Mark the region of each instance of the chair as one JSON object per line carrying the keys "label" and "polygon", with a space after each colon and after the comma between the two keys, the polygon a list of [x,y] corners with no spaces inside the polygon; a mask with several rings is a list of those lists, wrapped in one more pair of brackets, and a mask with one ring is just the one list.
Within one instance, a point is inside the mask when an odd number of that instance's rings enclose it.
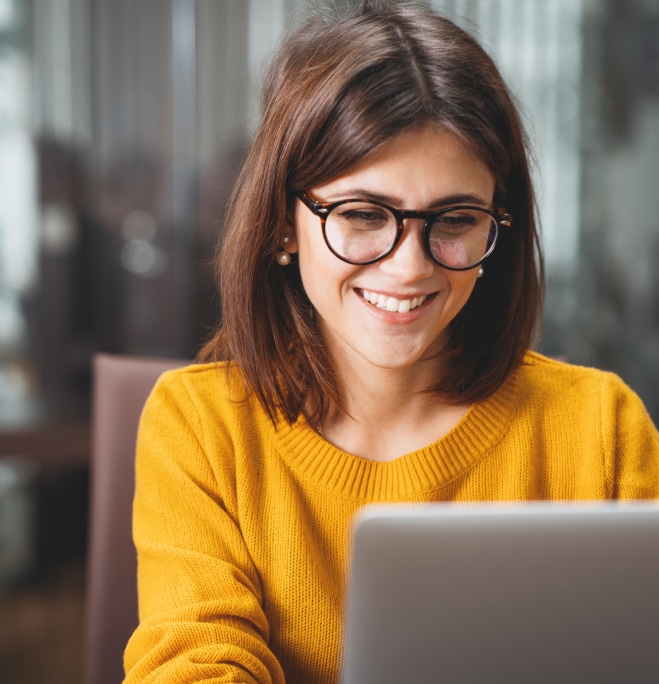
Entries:
{"label": "chair", "polygon": [[134,452],[139,417],[146,399],[159,375],[166,370],[184,365],[190,362],[177,359],[157,359],[99,354],[93,358],[93,372],[90,519],[89,547],[87,565],[85,652],[84,659],[84,684],[117,684],[123,680],[123,653],[127,642],[137,623],[136,553],[132,541],[132,503],[134,492]]}

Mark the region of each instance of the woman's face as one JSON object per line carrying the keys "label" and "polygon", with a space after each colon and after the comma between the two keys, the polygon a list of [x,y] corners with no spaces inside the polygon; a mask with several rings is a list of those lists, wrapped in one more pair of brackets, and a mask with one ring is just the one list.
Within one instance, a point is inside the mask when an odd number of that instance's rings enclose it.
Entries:
{"label": "woman's face", "polygon": [[[339,366],[343,361],[390,369],[405,368],[433,359],[439,364],[448,325],[466,303],[475,285],[478,268],[460,272],[444,269],[431,260],[423,246],[423,220],[406,219],[404,233],[393,252],[377,263],[360,266],[345,263],[332,254],[324,242],[319,219],[298,199],[295,216],[295,225],[286,250],[299,253],[299,265],[304,288],[315,309],[324,338],[334,360]],[[483,162],[452,133],[428,126],[400,134],[383,145],[377,154],[328,183],[305,190],[317,201],[328,202],[354,198],[359,199],[375,198],[395,208],[428,211],[458,204],[469,204],[491,210],[495,185],[495,178]]]}

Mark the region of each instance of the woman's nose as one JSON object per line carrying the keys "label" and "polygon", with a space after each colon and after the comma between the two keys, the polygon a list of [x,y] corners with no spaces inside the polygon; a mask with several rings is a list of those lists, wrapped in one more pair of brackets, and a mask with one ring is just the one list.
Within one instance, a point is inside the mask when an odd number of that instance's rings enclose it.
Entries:
{"label": "woman's nose", "polygon": [[435,264],[427,252],[424,240],[423,231],[424,222],[420,219],[405,219],[403,233],[398,243],[394,249],[381,263],[382,269],[393,275],[401,282],[415,282],[430,277],[434,272]]}

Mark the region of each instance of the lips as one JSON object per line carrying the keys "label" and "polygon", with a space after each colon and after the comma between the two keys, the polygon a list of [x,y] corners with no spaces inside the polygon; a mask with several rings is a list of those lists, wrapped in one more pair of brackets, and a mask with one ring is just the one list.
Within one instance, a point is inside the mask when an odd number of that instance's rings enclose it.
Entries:
{"label": "lips", "polygon": [[418,307],[427,299],[427,295],[422,295],[406,299],[398,299],[394,297],[366,290],[361,290],[360,293],[364,299],[381,310],[389,312],[406,313]]}

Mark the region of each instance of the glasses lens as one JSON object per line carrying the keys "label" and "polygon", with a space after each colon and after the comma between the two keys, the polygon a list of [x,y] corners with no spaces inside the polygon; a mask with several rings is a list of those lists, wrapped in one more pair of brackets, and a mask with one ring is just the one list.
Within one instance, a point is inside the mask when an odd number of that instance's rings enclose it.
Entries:
{"label": "glasses lens", "polygon": [[369,262],[376,259],[387,251],[395,241],[397,230],[396,220],[392,213],[384,207],[366,202],[350,201],[335,207],[326,218],[325,227],[325,235],[327,243],[336,254],[348,261],[356,264]]}
{"label": "glasses lens", "polygon": [[430,229],[429,236],[429,247],[434,258],[439,262],[447,266],[458,269],[470,267],[482,260],[492,249],[497,233],[497,227],[496,220],[486,212],[476,209],[464,209],[460,208],[444,212],[438,216]]}

